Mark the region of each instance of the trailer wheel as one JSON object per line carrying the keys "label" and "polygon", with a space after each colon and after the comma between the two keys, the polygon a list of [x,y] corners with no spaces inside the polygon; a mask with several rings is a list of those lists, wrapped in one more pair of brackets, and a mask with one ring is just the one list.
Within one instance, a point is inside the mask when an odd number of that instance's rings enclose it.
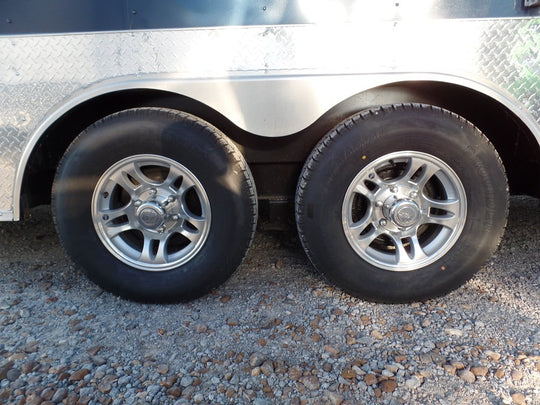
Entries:
{"label": "trailer wheel", "polygon": [[472,276],[490,257],[498,245],[504,231],[508,207],[508,194],[506,177],[499,155],[482,133],[465,119],[442,109],[425,105],[407,104],[381,108],[361,113],[349,119],[327,134],[315,148],[305,164],[297,189],[296,216],[301,241],[314,266],[332,282],[354,296],[376,301],[396,303],[422,300],[440,295],[458,287]]}
{"label": "trailer wheel", "polygon": [[235,146],[215,128],[193,116],[172,110],[143,108],[123,111],[97,122],[78,136],[65,154],[58,169],[53,190],[53,212],[62,244],[73,260],[81,266],[89,278],[105,289],[126,298],[154,302],[184,301],[203,295],[226,280],[241,262],[251,242],[255,228],[257,209],[255,186],[247,164]]}

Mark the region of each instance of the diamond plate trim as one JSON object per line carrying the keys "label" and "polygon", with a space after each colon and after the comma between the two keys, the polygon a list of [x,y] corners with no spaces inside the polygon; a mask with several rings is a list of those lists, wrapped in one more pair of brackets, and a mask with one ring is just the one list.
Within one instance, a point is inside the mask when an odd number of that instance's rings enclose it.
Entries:
{"label": "diamond plate trim", "polygon": [[[536,124],[540,124],[540,19],[462,20],[431,20],[400,23],[388,22],[373,24],[329,26],[287,26],[196,29],[8,37],[0,37],[0,171],[0,211],[13,211],[15,183],[21,180],[23,173],[17,173],[17,167],[37,128],[65,101],[102,81],[130,76],[141,78],[163,74],[172,74],[179,79],[210,78],[225,78],[251,74],[277,76],[424,72],[445,74],[470,79],[507,94],[516,101],[517,108],[525,108]],[[250,117],[251,121],[264,118]]]}

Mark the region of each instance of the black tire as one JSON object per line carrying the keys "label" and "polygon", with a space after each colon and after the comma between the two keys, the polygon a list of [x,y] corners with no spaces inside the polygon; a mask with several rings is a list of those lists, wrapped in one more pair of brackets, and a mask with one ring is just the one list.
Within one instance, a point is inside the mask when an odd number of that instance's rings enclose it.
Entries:
{"label": "black tire", "polygon": [[[253,239],[257,216],[257,202],[254,182],[247,164],[234,144],[215,128],[194,116],[177,111],[153,108],[142,108],[123,111],[100,120],[81,133],[69,147],[59,166],[54,183],[52,208],[58,233],[65,249],[72,259],[81,266],[89,278],[106,290],[129,299],[148,302],[170,302],[190,300],[205,294],[225,281],[242,261]],[[118,226],[126,226],[123,232]]]}
{"label": "black tire", "polygon": [[342,123],[326,135],[314,149],[305,164],[297,187],[296,206],[297,226],[304,249],[314,265],[327,279],[351,295],[378,302],[401,303],[426,299],[442,295],[461,285],[480,269],[497,248],[504,231],[508,207],[508,190],[505,172],[498,154],[483,134],[469,122],[453,113],[436,107],[416,104],[406,104],[384,107],[360,113]]}

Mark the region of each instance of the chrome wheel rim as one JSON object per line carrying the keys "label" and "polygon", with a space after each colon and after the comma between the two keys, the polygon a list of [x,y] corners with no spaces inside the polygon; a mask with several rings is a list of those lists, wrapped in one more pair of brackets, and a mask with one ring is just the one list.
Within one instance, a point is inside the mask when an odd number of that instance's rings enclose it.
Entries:
{"label": "chrome wheel rim", "polygon": [[132,267],[147,271],[166,271],[184,264],[193,258],[200,250],[208,237],[211,221],[210,203],[202,184],[192,172],[178,162],[162,156],[146,154],[130,156],[112,165],[100,178],[94,190],[92,201],[92,218],[95,229],[101,241],[113,256]]}
{"label": "chrome wheel rim", "polygon": [[467,204],[465,190],[459,178],[449,165],[436,157],[425,153],[413,151],[402,151],[385,155],[370,163],[358,173],[349,186],[342,203],[342,223],[347,240],[356,253],[367,262],[379,268],[392,271],[410,271],[419,269],[435,262],[447,253],[457,241],[464,227],[467,213]]}

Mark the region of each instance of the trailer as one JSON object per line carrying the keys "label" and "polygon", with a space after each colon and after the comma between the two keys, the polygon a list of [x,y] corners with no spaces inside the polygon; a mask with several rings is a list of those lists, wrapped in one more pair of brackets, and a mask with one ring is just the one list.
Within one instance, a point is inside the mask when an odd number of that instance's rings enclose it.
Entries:
{"label": "trailer", "polygon": [[93,281],[106,290],[129,299],[152,302],[186,301],[205,294],[225,281],[240,264],[250,246],[261,211],[272,221],[293,218],[306,255],[327,280],[353,296],[380,302],[406,302],[439,296],[463,284],[490,259],[502,238],[508,212],[508,193],[540,196],[540,8],[535,0],[416,1],[412,0],[166,0],[160,1],[2,0],[0,12],[0,221],[19,221],[30,207],[50,203],[59,237],[67,253]]}

